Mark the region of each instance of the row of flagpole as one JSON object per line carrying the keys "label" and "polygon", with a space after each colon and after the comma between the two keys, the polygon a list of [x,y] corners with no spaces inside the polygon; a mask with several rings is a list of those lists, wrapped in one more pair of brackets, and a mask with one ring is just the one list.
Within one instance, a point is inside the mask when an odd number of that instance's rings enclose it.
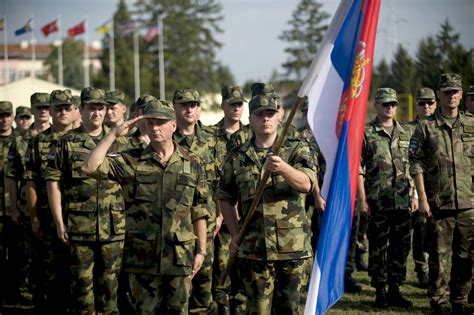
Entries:
{"label": "row of flagpole", "polygon": [[[161,100],[165,98],[164,52],[163,45],[163,15],[158,15],[157,24],[149,29],[145,36],[145,41],[150,42],[156,37],[158,37],[159,81],[160,82],[159,91]],[[90,80],[89,67],[90,63],[88,41],[89,43],[88,24],[88,20],[86,17],[82,22],[68,29],[68,39],[83,34],[84,38],[84,58],[83,62],[84,70],[84,87],[90,86]],[[96,28],[97,33],[104,34],[109,33],[110,37],[109,44],[109,86],[110,90],[115,90],[115,45],[114,20],[113,18]],[[44,36],[48,37],[50,33],[58,32],[57,48],[58,54],[58,84],[64,85],[63,79],[62,26],[62,17],[58,15],[58,18],[40,28]],[[139,37],[138,28],[129,23],[120,26],[123,28],[123,33],[130,33],[131,29],[133,32],[134,69],[135,89],[135,98],[138,98],[140,94],[140,73],[139,50]],[[32,65],[31,76],[35,76],[34,68],[36,57],[36,40],[34,36],[34,16],[32,16],[24,26],[15,31],[15,36],[20,36],[29,32],[31,33],[31,49]],[[7,19],[5,15],[0,21],[0,29],[4,34],[4,63],[5,83],[9,83],[8,58],[8,48]]]}

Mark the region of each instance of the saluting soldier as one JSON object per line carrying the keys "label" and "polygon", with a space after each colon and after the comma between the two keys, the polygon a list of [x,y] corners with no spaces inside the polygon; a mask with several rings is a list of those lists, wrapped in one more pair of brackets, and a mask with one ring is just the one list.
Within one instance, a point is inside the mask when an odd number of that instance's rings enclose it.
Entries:
{"label": "saluting soldier", "polygon": [[[206,207],[208,196],[206,177],[203,167],[199,159],[174,142],[172,137],[176,127],[175,114],[171,103],[164,101],[148,100],[144,108],[144,114],[126,122],[112,131],[98,144],[84,164],[82,169],[91,176],[100,178],[106,176],[120,183],[129,194],[126,195],[127,209],[126,239],[124,265],[129,274],[137,314],[180,314],[187,315],[191,288],[191,280],[201,267],[207,254],[206,243],[206,221],[208,214]],[[146,125],[148,135],[151,141],[148,146],[135,148],[116,154],[106,155],[116,138],[127,134],[132,126],[142,118]],[[132,188],[125,189],[126,185]]]}
{"label": "saluting soldier", "polygon": [[[467,305],[467,298],[471,286],[472,272],[472,244],[474,236],[474,197],[472,175],[474,155],[474,118],[472,114],[459,111],[459,105],[463,95],[461,75],[453,73],[446,73],[441,75],[438,86],[439,109],[431,116],[420,121],[410,142],[410,170],[414,178],[420,203],[419,213],[426,217],[432,217],[433,228],[429,230],[432,247],[429,257],[429,291],[431,295],[430,304],[436,314],[447,314],[449,310],[447,304],[451,302],[453,314],[468,314]],[[449,281],[447,272],[448,260],[452,253],[451,277]]]}
{"label": "saluting soldier", "polygon": [[[101,313],[112,313],[117,311],[117,277],[121,267],[125,229],[125,207],[122,189],[117,183],[106,178],[94,179],[89,177],[81,171],[82,163],[108,131],[103,125],[107,104],[103,90],[88,87],[81,91],[81,111],[82,125],[64,135],[58,148],[49,154],[49,165],[46,176],[49,200],[59,239],[64,243],[70,245],[71,256],[72,294],[74,298],[73,311],[80,314]],[[118,142],[115,147],[111,147],[111,151],[118,151]]]}

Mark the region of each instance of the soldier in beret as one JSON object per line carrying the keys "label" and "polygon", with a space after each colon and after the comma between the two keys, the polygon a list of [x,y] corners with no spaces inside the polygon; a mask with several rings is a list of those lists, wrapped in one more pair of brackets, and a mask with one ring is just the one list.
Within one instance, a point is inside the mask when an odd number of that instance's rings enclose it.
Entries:
{"label": "soldier in beret", "polygon": [[[208,199],[206,176],[200,159],[173,141],[172,137],[176,127],[175,114],[171,102],[150,99],[145,101],[143,115],[130,120],[111,131],[97,146],[85,162],[82,169],[93,177],[101,177],[106,176],[120,183],[126,192],[127,216],[124,267],[129,272],[132,291],[136,303],[135,308],[136,314],[189,314],[189,302],[191,291],[191,281],[201,267],[207,255],[206,240],[206,220],[209,215],[205,205]],[[110,147],[117,137],[128,134],[130,128],[141,119],[146,123],[147,133],[151,141],[146,147],[139,147],[124,151],[119,154],[107,155]]]}
{"label": "soldier in beret", "polygon": [[[230,152],[224,166],[219,188],[216,194],[226,223],[233,238],[231,244],[230,251],[238,253],[238,264],[241,280],[245,287],[248,310],[250,314],[299,314],[303,312],[305,296],[312,256],[310,240],[310,229],[305,210],[305,194],[311,191],[315,180],[315,168],[307,142],[288,138],[282,147],[279,156],[273,155],[270,149],[276,139],[279,120],[277,101],[272,97],[259,95],[252,98],[249,104],[251,125],[253,137]],[[235,238],[239,232],[239,223],[236,206],[242,207],[243,218],[247,215],[255,194],[256,186],[264,169],[271,173],[256,211],[251,221],[248,231],[239,247]]]}
{"label": "soldier in beret", "polygon": [[[430,303],[435,314],[445,314],[449,313],[448,302],[451,302],[453,314],[468,314],[467,299],[471,285],[472,273],[472,241],[474,237],[474,197],[472,177],[474,150],[474,118],[471,113],[459,111],[459,106],[463,95],[461,75],[453,73],[446,73],[441,75],[438,86],[439,109],[432,115],[420,121],[410,141],[410,170],[414,179],[419,199],[419,213],[427,218],[431,218],[433,227],[429,229],[431,247],[429,258],[429,285]],[[451,277],[448,282],[448,260],[451,255]]]}

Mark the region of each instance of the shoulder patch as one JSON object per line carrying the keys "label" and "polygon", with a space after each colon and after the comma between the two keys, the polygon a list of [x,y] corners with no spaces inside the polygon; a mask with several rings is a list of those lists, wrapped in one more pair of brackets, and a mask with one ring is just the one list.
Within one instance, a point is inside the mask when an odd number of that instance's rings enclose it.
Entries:
{"label": "shoulder patch", "polygon": [[55,152],[51,151],[48,153],[47,159],[48,157],[48,160],[55,160],[56,157]]}
{"label": "shoulder patch", "polygon": [[419,143],[418,139],[412,137],[409,144],[408,150],[410,154],[415,154],[418,148],[419,144]]}
{"label": "shoulder patch", "polygon": [[464,125],[464,132],[470,133],[474,133],[474,126],[470,125]]}

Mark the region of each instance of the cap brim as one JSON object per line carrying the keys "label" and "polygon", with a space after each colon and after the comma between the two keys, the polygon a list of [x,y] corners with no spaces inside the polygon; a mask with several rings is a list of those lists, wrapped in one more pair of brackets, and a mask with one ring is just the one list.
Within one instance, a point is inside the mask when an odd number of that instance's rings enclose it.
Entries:
{"label": "cap brim", "polygon": [[72,102],[64,101],[56,101],[58,102],[53,102],[49,105],[52,106],[67,105],[73,105],[73,103]]}
{"label": "cap brim", "polygon": [[0,114],[13,114],[13,112],[8,110],[0,110]]}
{"label": "cap brim", "polygon": [[171,120],[175,120],[175,116],[169,115],[171,114],[163,113],[155,113],[153,114],[143,115],[143,118],[148,119],[154,119]]}
{"label": "cap brim", "polygon": [[176,104],[185,103],[190,103],[192,102],[199,103],[200,105],[201,101],[191,100],[176,100],[172,103]]}
{"label": "cap brim", "polygon": [[441,91],[448,91],[453,90],[462,91],[462,88],[458,87],[445,87],[438,89]]}
{"label": "cap brim", "polygon": [[247,102],[247,100],[243,98],[231,98],[226,100],[225,101],[225,102],[231,104],[238,103],[242,103]]}
{"label": "cap brim", "polygon": [[395,103],[399,104],[399,101],[397,99],[393,98],[383,98],[385,99],[377,100],[377,102],[382,103],[386,103],[397,102]]}
{"label": "cap brim", "polygon": [[251,114],[257,113],[265,110],[271,110],[277,112],[278,112],[278,109],[270,107],[260,107],[256,109],[251,112]]}
{"label": "cap brim", "polygon": [[50,106],[50,103],[48,102],[45,102],[41,103],[36,103],[32,105],[32,107],[45,106]]}
{"label": "cap brim", "polygon": [[103,100],[86,100],[88,101],[83,101],[80,103],[85,104],[90,104],[103,105],[107,105],[110,104]]}

